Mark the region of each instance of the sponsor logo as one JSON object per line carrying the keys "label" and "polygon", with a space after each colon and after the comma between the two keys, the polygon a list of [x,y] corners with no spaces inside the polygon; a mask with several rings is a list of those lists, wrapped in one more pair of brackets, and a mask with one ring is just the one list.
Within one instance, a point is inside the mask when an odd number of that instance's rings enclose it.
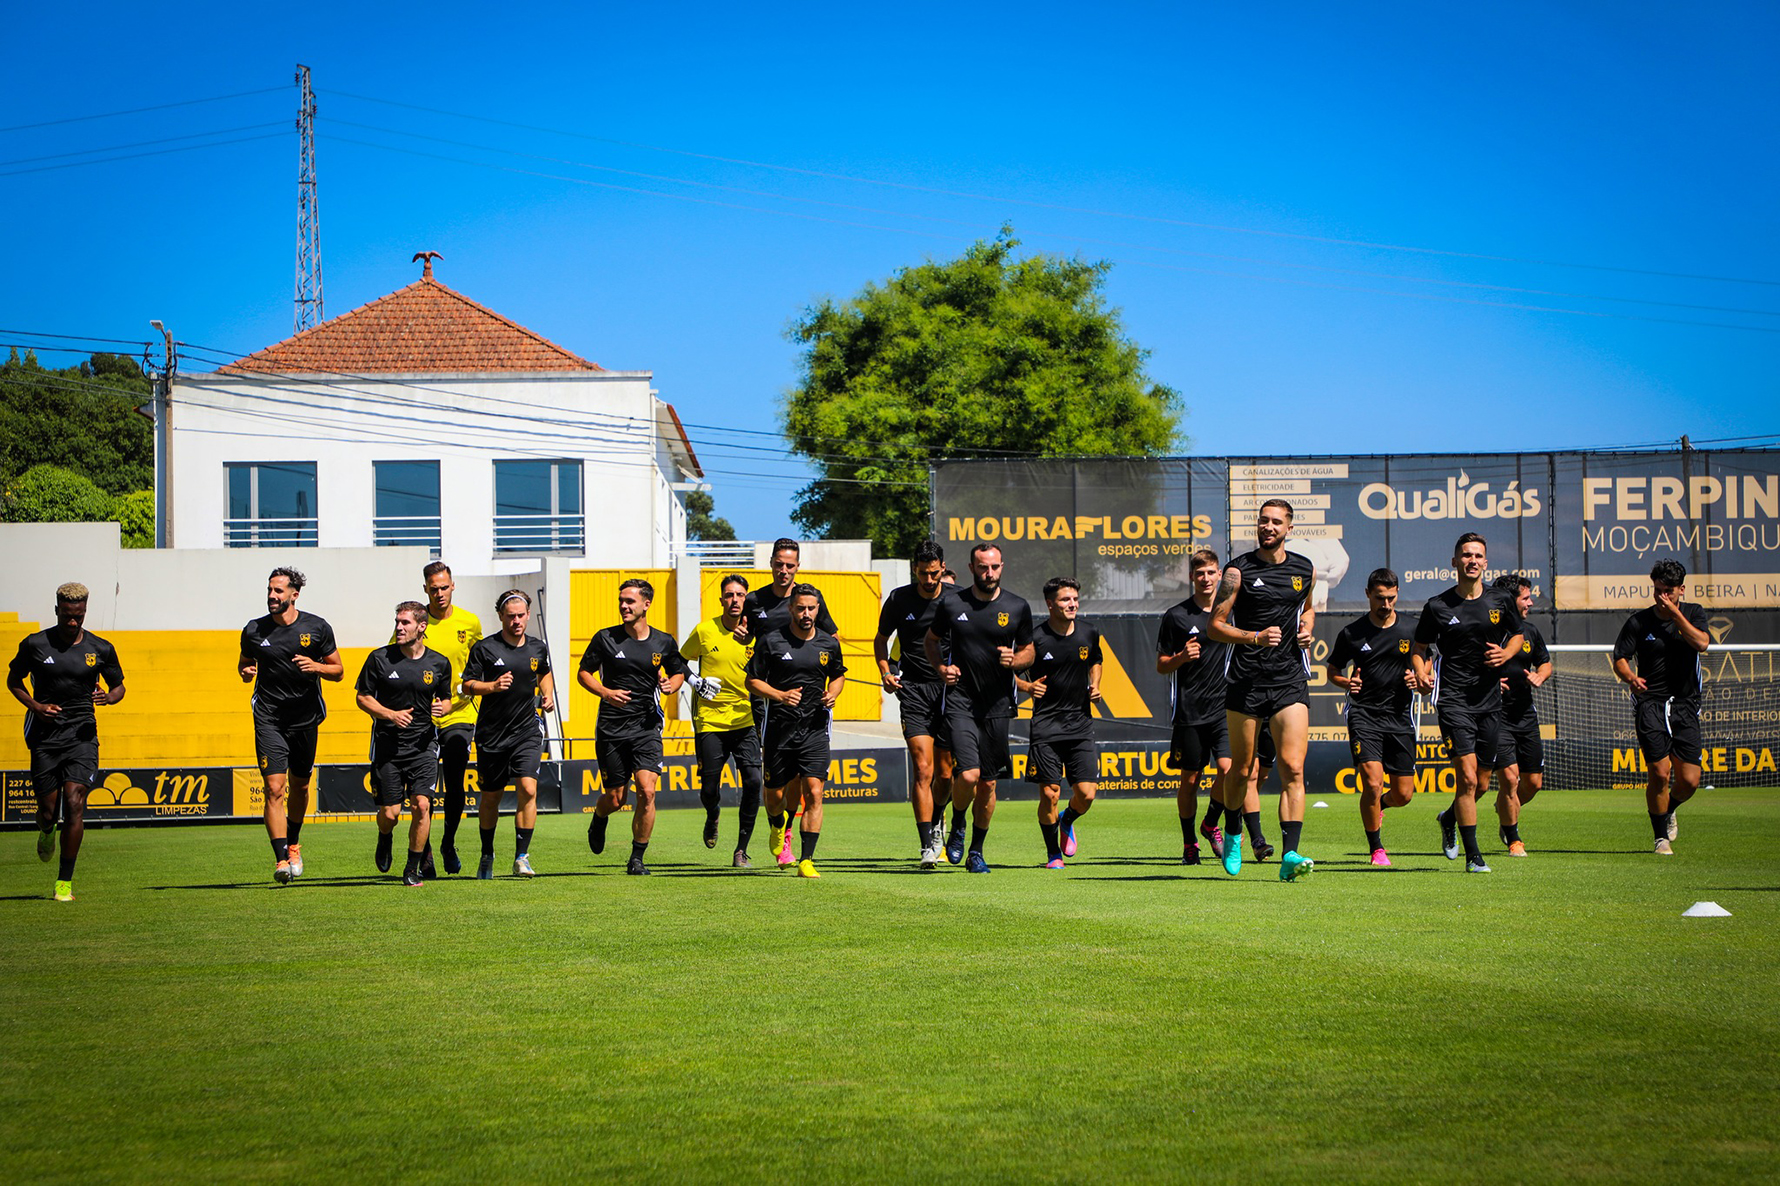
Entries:
{"label": "sponsor logo", "polygon": [[55,665],[55,660],[53,656],[45,657],[44,664],[47,665]]}
{"label": "sponsor logo", "polygon": [[148,786],[137,785],[130,772],[115,771],[88,792],[88,809],[100,813],[109,810],[150,808],[155,816],[205,815],[209,807],[209,776],[160,771],[151,779],[142,778]]}
{"label": "sponsor logo", "polygon": [[506,666],[504,660],[497,658],[494,663],[494,666],[498,667],[502,667]]}
{"label": "sponsor logo", "polygon": [[1257,576],[1253,581],[1251,587],[1257,588],[1264,587],[1263,579]]}
{"label": "sponsor logo", "polygon": [[1518,479],[1511,481],[1500,494],[1493,493],[1489,482],[1472,483],[1467,473],[1463,471],[1456,477],[1448,477],[1444,486],[1425,490],[1399,490],[1387,483],[1375,482],[1362,487],[1358,497],[1358,507],[1366,517],[1377,520],[1414,519],[1480,519],[1533,517],[1543,512],[1539,489],[1531,487],[1521,490]]}
{"label": "sponsor logo", "polygon": [[1363,644],[1361,649],[1362,653],[1370,653],[1371,649],[1369,643],[1365,643],[1367,644]]}
{"label": "sponsor logo", "polygon": [[1053,657],[1051,653],[1047,651],[1042,657],[1043,660],[1051,660]]}
{"label": "sponsor logo", "polygon": [[395,671],[391,671],[386,679],[393,680],[399,680],[399,674]]}

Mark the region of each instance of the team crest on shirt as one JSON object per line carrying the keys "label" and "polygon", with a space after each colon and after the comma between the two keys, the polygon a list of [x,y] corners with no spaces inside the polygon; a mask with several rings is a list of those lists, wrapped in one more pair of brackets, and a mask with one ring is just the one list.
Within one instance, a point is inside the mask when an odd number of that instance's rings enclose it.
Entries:
{"label": "team crest on shirt", "polygon": [[1530,654],[1531,648],[1530,641],[1523,640],[1522,648],[1522,652]]}
{"label": "team crest on shirt", "polygon": [[1360,741],[1352,741],[1352,748],[1355,755],[1360,756],[1362,748]]}
{"label": "team crest on shirt", "polygon": [[307,647],[311,645],[312,637],[311,633],[304,633],[300,635],[299,644],[303,647]]}
{"label": "team crest on shirt", "polygon": [[826,666],[830,657],[827,652],[822,652],[818,654],[818,661],[820,666]]}
{"label": "team crest on shirt", "polygon": [[1292,586],[1294,591],[1303,591],[1303,578],[1295,575],[1292,579]]}
{"label": "team crest on shirt", "polygon": [[96,666],[96,653],[89,652],[84,654],[85,663],[88,668],[92,668]]}
{"label": "team crest on shirt", "polygon": [[434,674],[431,670],[423,672],[423,685],[431,685],[433,682]]}
{"label": "team crest on shirt", "polygon": [[530,668],[534,673],[539,669],[539,659],[535,657],[530,660]]}
{"label": "team crest on shirt", "polygon": [[1409,640],[1405,639],[1398,641],[1398,647],[1399,653],[1408,653],[1411,645]]}
{"label": "team crest on shirt", "polygon": [[1501,619],[1501,611],[1493,609],[1490,612],[1490,620],[1492,624],[1499,624]]}
{"label": "team crest on shirt", "polygon": [[457,637],[460,644],[467,642],[468,630],[459,630],[457,633]]}
{"label": "team crest on shirt", "polygon": [[651,653],[651,662],[654,667],[660,667],[662,658],[661,653]]}
{"label": "team crest on shirt", "polygon": [[1009,623],[1009,614],[1005,612],[997,614],[997,623],[999,627],[1006,627]]}
{"label": "team crest on shirt", "polygon": [[1090,648],[1087,646],[1081,646],[1078,650],[1078,659],[1085,661],[1089,656],[1089,652]]}

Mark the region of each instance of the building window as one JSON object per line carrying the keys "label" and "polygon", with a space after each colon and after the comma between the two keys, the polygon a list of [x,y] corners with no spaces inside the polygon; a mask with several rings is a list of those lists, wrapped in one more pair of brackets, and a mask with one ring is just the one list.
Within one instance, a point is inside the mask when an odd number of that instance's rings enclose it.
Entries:
{"label": "building window", "polygon": [[495,461],[495,494],[494,549],[495,553],[585,552],[585,541],[581,491],[581,462],[576,460],[514,461]]}
{"label": "building window", "polygon": [[437,556],[442,546],[439,463],[435,461],[380,461],[375,463],[375,493],[374,544],[378,546],[426,546]]}
{"label": "building window", "polygon": [[317,547],[317,467],[315,462],[226,463],[228,509],[225,524],[225,547]]}

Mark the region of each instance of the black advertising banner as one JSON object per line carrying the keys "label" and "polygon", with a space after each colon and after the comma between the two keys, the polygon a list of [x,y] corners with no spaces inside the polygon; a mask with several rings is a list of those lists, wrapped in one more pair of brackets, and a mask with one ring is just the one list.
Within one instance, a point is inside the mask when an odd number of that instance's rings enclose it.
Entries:
{"label": "black advertising banner", "polygon": [[1190,459],[1136,460],[1102,460],[948,464],[935,470],[936,536],[962,581],[970,550],[979,542],[995,543],[1004,552],[1004,586],[1042,608],[1041,586],[1053,575],[1070,575],[1082,584],[1084,599],[1100,612],[1145,612],[1172,604],[1190,588],[1188,557],[1197,548],[1221,546],[1225,533],[1227,467],[1223,461]]}
{"label": "black advertising banner", "polygon": [[[906,802],[908,797],[908,765],[906,749],[895,747],[833,750],[823,798],[827,804],[857,802]],[[671,754],[665,757],[656,795],[656,806],[661,809],[700,807],[700,781],[695,758],[689,754]],[[561,762],[561,810],[567,814],[591,813],[604,790],[596,762],[581,760]],[[732,766],[726,764],[721,778],[720,795],[724,807],[739,804],[740,786]]]}
{"label": "black advertising banner", "polygon": [[1557,484],[1565,514],[1558,521],[1555,555],[1559,609],[1635,611],[1653,599],[1649,571],[1659,559],[1678,559],[1689,572],[1687,597],[1717,609],[1743,609],[1780,606],[1780,455],[1761,451],[1713,453],[1688,451],[1679,453],[1559,455],[1556,459]]}
{"label": "black advertising banner", "polygon": [[1473,531],[1487,539],[1490,573],[1520,571],[1532,581],[1536,604],[1549,604],[1550,457],[1539,455],[1364,457],[1345,459],[1243,458],[1229,461],[1229,555],[1254,548],[1253,524],[1262,503],[1281,497],[1293,506],[1293,525],[1287,547],[1312,559],[1316,573],[1315,609],[1366,609],[1365,578],[1374,568],[1389,567],[1400,575],[1400,604],[1411,611],[1456,582],[1450,562],[1459,536]]}
{"label": "black advertising banner", "polygon": [[[325,814],[371,814],[378,810],[371,786],[371,769],[368,764],[318,765],[316,779],[316,811]],[[546,814],[560,813],[562,799],[557,764],[545,761],[540,768],[538,783],[538,810]],[[465,773],[466,813],[472,815],[476,813],[482,788],[476,767],[472,765]],[[506,790],[502,798],[502,812],[510,814],[517,808],[517,797],[514,791]],[[435,807],[443,800],[441,789]]]}
{"label": "black advertising banner", "polygon": [[[97,784],[88,791],[85,820],[90,823],[161,821],[232,816],[235,812],[233,792],[234,772],[229,767],[100,769]],[[36,798],[28,771],[5,771],[3,801],[0,805],[0,821],[13,824],[36,817]]]}

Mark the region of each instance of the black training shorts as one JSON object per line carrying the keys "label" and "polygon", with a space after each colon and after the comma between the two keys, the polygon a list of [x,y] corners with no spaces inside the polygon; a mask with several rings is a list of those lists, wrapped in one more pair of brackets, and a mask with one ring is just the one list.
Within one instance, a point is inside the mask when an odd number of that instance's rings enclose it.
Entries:
{"label": "black training shorts", "polygon": [[980,719],[954,702],[948,711],[947,724],[951,737],[951,750],[956,771],[978,770],[981,780],[992,781],[1011,776],[1009,741],[1009,719],[1005,717],[991,717]]}
{"label": "black training shorts", "polygon": [[503,749],[477,747],[477,772],[479,793],[503,794],[506,788],[521,779],[537,780],[542,760],[542,743],[534,740]]}
{"label": "black training shorts", "polygon": [[1091,738],[1055,740],[1032,740],[1029,747],[1029,767],[1027,781],[1040,786],[1061,786],[1066,783],[1071,786],[1098,781],[1098,747]]}
{"label": "black training shorts", "polygon": [[1185,779],[1196,773],[1202,773],[1207,766],[1215,766],[1216,761],[1230,757],[1228,726],[1226,718],[1220,716],[1214,720],[1194,724],[1176,723],[1171,734],[1170,757]]}
{"label": "black training shorts", "polygon": [[726,762],[733,759],[744,782],[747,781],[745,772],[751,770],[759,772],[762,766],[761,748],[756,728],[752,725],[730,730],[698,732],[695,736],[695,753],[703,787],[717,790],[722,770]]}
{"label": "black training shorts", "polygon": [[941,683],[917,683],[904,681],[897,695],[900,706],[902,732],[905,740],[922,736],[932,737],[939,748],[945,748],[948,737],[945,720],[945,685]]}
{"label": "black training shorts", "polygon": [[769,728],[764,743],[766,785],[780,789],[797,777],[827,779],[830,765],[830,738],[827,728],[805,728],[789,727],[781,731]]}
{"label": "black training shorts", "polygon": [[1416,739],[1412,724],[1408,718],[1393,719],[1356,712],[1350,708],[1347,719],[1348,738],[1356,765],[1375,762],[1381,764],[1385,774],[1393,776],[1411,775],[1415,772]]}
{"label": "black training shorts", "polygon": [[74,783],[90,788],[96,785],[98,769],[98,742],[97,737],[65,746],[30,749],[30,769],[32,784],[38,796],[44,796],[61,790],[66,783]]}
{"label": "black training shorts", "polygon": [[1248,681],[1232,682],[1226,688],[1225,704],[1226,710],[1268,721],[1276,714],[1289,706],[1309,703],[1307,684],[1300,680],[1289,684],[1256,684]]}
{"label": "black training shorts", "polygon": [[1634,702],[1636,730],[1639,745],[1646,763],[1651,764],[1670,755],[1684,765],[1699,765],[1702,751],[1698,704],[1675,699],[1660,699],[1656,697],[1637,697]]}
{"label": "black training shorts", "polygon": [[438,754],[432,746],[415,754],[397,755],[393,744],[379,745],[373,741],[371,781],[374,798],[379,807],[397,806],[407,800],[422,797],[430,799],[436,796],[438,777]]}
{"label": "black training shorts", "polygon": [[1523,719],[1515,720],[1505,716],[1501,736],[1501,749],[1494,764],[1497,769],[1512,765],[1517,766],[1522,774],[1543,773],[1543,747],[1538,720],[1534,713],[1530,712]]}
{"label": "black training shorts", "polygon": [[609,740],[599,739],[596,734],[595,753],[604,789],[615,791],[628,784],[635,773],[643,770],[658,773],[664,768],[662,743],[659,735]]}
{"label": "black training shorts", "polygon": [[1442,697],[1438,705],[1437,715],[1441,735],[1448,745],[1450,759],[1475,754],[1479,766],[1485,768],[1494,766],[1497,755],[1511,752],[1504,736],[1503,720],[1500,708],[1482,708]]}
{"label": "black training shorts", "polygon": [[262,775],[287,774],[291,779],[306,780],[313,771],[317,744],[318,727],[314,725],[289,728],[256,713],[254,717],[255,747],[258,762]]}

